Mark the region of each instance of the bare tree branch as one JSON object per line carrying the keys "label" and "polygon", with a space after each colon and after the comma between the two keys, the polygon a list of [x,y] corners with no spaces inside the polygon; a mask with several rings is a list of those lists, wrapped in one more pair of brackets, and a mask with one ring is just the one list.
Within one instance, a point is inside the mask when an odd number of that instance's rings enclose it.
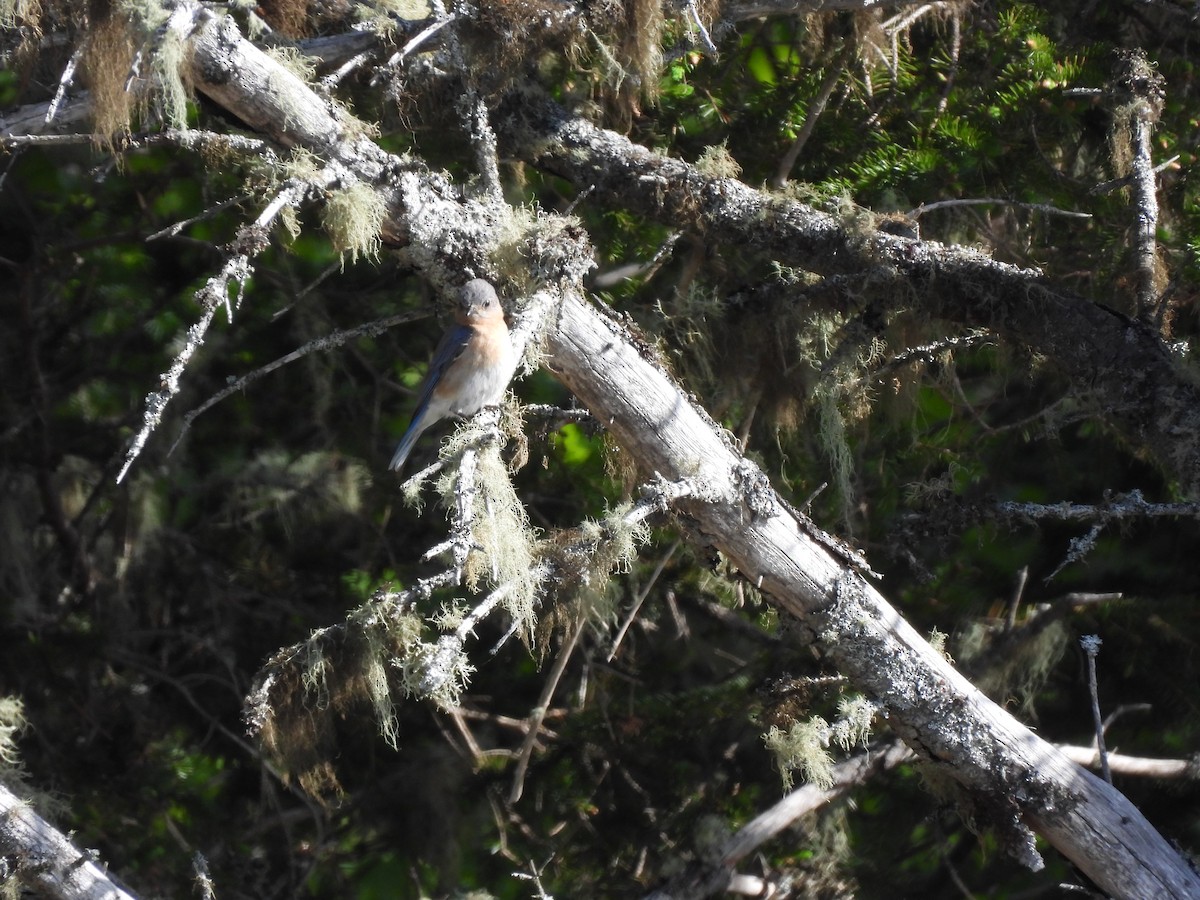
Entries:
{"label": "bare tree branch", "polygon": [[[1169,780],[1185,779],[1194,781],[1200,779],[1200,762],[1196,758],[1186,759],[1160,759],[1131,756],[1119,753],[1108,753],[1107,760],[1111,771],[1117,775],[1133,777],[1142,777]],[[1096,747],[1059,745],[1058,749],[1079,765],[1091,768],[1099,768],[1101,764],[1100,755]]]}
{"label": "bare tree branch", "polygon": [[735,867],[763,844],[777,836],[796,821],[867,781],[878,772],[893,768],[911,756],[911,751],[898,742],[888,747],[864,752],[834,767],[832,787],[825,789],[809,784],[796,789],[741,828],[714,855],[714,860],[693,865],[647,896],[647,900],[671,900],[675,898],[704,898],[730,889]]}
{"label": "bare tree branch", "polygon": [[1155,331],[1053,284],[1039,272],[998,262],[972,249],[866,232],[812,207],[754,189],[734,179],[708,177],[683,161],[666,158],[569,113],[547,99],[538,100],[525,92],[496,118],[510,152],[581,186],[595,185],[597,199],[674,227],[688,227],[702,237],[728,246],[749,248],[771,259],[821,275],[870,278],[874,284],[889,284],[894,302],[918,306],[927,315],[989,329],[1046,355],[1077,385],[1106,397],[1105,415],[1130,438],[1148,447],[1189,497],[1200,497],[1200,392]]}
{"label": "bare tree branch", "polygon": [[835,12],[857,12],[881,9],[892,9],[925,4],[927,0],[733,0],[724,5],[721,12],[723,18],[733,21],[779,16],[800,16],[814,13]]}
{"label": "bare tree branch", "polygon": [[691,540],[716,547],[782,609],[794,615],[859,689],[885,705],[892,728],[914,749],[991,805],[991,822],[1007,824],[1006,846],[1035,868],[1040,863],[1022,823],[1029,823],[1106,890],[1118,895],[1185,897],[1200,890],[1199,878],[1122,794],[1085,772],[986,698],[906,623],[854,566],[815,537],[813,524],[783,503],[760,470],[739,455],[713,424],[661,372],[637,353],[620,326],[572,296],[565,299],[557,328],[550,335],[551,363],[564,382],[593,410],[644,469],[679,478],[683,472],[712,491],[708,499],[685,498],[677,504],[691,525]]}

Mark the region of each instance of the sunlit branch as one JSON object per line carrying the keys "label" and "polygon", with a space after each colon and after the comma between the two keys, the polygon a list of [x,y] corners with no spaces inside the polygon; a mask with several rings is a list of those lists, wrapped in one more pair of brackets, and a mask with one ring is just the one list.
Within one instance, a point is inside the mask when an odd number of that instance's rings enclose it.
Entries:
{"label": "sunlit branch", "polygon": [[372,81],[372,85],[377,84],[385,71],[395,68],[402,64],[407,57],[418,49],[438,32],[454,21],[455,16],[451,14],[436,20],[408,41],[403,48],[392,56]]}
{"label": "sunlit branch", "polygon": [[718,52],[710,34],[700,16],[694,0],[687,0],[686,7],[689,16],[696,27],[701,37],[701,40],[708,52],[715,56]]}
{"label": "sunlit branch", "polygon": [[[1200,780],[1200,759],[1195,758],[1181,759],[1166,759],[1139,757],[1118,753],[1108,753],[1107,758],[1111,772],[1121,776],[1149,778],[1167,780]],[[1078,764],[1094,769],[1100,767],[1100,758],[1096,747],[1059,745],[1058,749]]]}
{"label": "sunlit branch", "polygon": [[66,97],[67,92],[74,80],[75,72],[86,48],[86,44],[81,44],[71,55],[60,77],[56,91],[50,103],[45,116],[45,124],[50,125],[54,120]]}
{"label": "sunlit branch", "polygon": [[98,863],[94,851],[80,851],[68,837],[36,813],[28,804],[0,783],[0,858],[3,862],[5,889],[13,891],[14,896],[22,893],[22,886],[34,889],[46,896],[77,898],[81,900],[136,900],[133,896],[111,878]]}
{"label": "sunlit branch", "polygon": [[1154,108],[1152,98],[1144,98],[1131,114],[1133,160],[1131,168],[1136,215],[1134,246],[1137,274],[1137,304],[1142,318],[1154,317],[1161,324],[1161,311],[1155,311],[1158,304],[1157,240],[1156,235],[1158,219],[1157,183],[1154,173],[1151,142],[1154,124],[1157,120],[1162,100],[1158,98],[1159,108]]}

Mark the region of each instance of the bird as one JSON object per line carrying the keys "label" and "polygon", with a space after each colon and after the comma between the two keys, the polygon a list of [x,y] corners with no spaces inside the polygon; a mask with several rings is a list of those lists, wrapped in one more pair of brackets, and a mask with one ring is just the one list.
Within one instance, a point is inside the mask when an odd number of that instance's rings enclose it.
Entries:
{"label": "bird", "polygon": [[397,472],[402,469],[417,440],[426,429],[448,416],[464,418],[473,415],[485,407],[499,404],[519,360],[510,339],[501,304],[493,286],[486,280],[476,278],[460,287],[455,313],[456,322],[443,336],[435,352],[419,392],[417,404],[411,423],[399,443],[388,468]]}

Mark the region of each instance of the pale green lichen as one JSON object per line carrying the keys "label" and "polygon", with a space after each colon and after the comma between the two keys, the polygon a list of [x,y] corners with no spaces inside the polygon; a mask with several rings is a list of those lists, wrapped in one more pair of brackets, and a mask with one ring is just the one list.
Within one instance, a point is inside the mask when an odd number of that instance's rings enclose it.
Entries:
{"label": "pale green lichen", "polygon": [[319,642],[310,640],[305,647],[305,659],[301,666],[301,682],[306,693],[314,697],[316,708],[325,709],[330,705],[329,677],[332,671],[332,665],[320,648]]}
{"label": "pale green lichen", "polygon": [[361,182],[353,182],[330,192],[322,211],[322,221],[335,250],[343,254],[349,254],[352,263],[357,262],[360,255],[370,259],[377,259],[381,245],[381,230],[387,214],[387,204],[381,195],[370,186]]}
{"label": "pale green lichen", "polygon": [[711,145],[705,149],[694,166],[700,173],[713,178],[724,178],[737,179],[743,171],[728,149],[727,140],[717,144]]}
{"label": "pale green lichen", "polygon": [[15,697],[0,697],[0,772],[20,769],[20,761],[16,746],[16,738],[28,726],[22,701]]}
{"label": "pale green lichen", "polygon": [[398,742],[398,722],[389,681],[389,664],[391,660],[391,649],[390,642],[372,628],[366,632],[367,644],[367,652],[363,662],[362,679],[374,711],[381,734],[390,747],[396,750]]}
{"label": "pale green lichen", "polygon": [[929,637],[929,642],[932,648],[944,658],[948,662],[953,664],[954,660],[947,648],[947,643],[948,635],[935,627],[931,629]]}
{"label": "pale green lichen", "polygon": [[989,696],[1001,702],[1016,698],[1024,711],[1031,711],[1034,699],[1069,646],[1069,633],[1063,622],[1054,622],[1038,631],[1031,639],[1019,641],[991,665],[976,681],[977,686]]}
{"label": "pale green lichen", "polygon": [[834,760],[827,748],[832,743],[837,743],[846,753],[856,745],[867,746],[871,725],[878,710],[877,705],[860,696],[842,698],[839,702],[839,715],[832,725],[819,716],[796,722],[785,732],[774,725],[764,737],[765,744],[774,757],[783,779],[785,789],[790,790],[793,785],[792,773],[798,770],[804,781],[826,791],[833,786]]}
{"label": "pale green lichen", "polygon": [[189,92],[182,75],[186,70],[187,49],[183,34],[172,28],[165,33],[161,44],[152,57],[152,69],[157,88],[157,102],[162,120],[169,126],[180,129],[187,126]]}
{"label": "pale green lichen", "polygon": [[498,446],[490,445],[480,450],[477,471],[479,486],[476,503],[476,522],[472,533],[480,549],[469,556],[466,577],[467,586],[475,590],[482,578],[493,587],[508,586],[508,591],[502,605],[519,624],[525,634],[531,634],[536,619],[537,573],[536,534],[530,524],[527,513],[511,482],[507,468],[501,459]]}
{"label": "pale green lichen", "polygon": [[842,697],[839,701],[839,715],[831,729],[831,738],[847,753],[856,745],[860,745],[865,749],[869,740],[871,727],[878,708],[874,703],[860,696]]}
{"label": "pale green lichen", "polygon": [[808,720],[794,723],[787,732],[773,726],[764,738],[767,749],[773,754],[781,774],[785,789],[790,791],[793,786],[793,772],[799,771],[804,781],[824,790],[830,789],[833,783],[833,758],[826,749],[832,731],[827,722],[817,715]]}
{"label": "pale green lichen", "polygon": [[265,52],[276,62],[305,82],[311,82],[317,72],[317,63],[315,59],[304,54],[296,47],[284,45],[275,45],[267,48]]}
{"label": "pale green lichen", "polygon": [[597,571],[627,573],[631,571],[633,563],[637,560],[638,548],[650,540],[650,529],[643,518],[631,522],[628,515],[633,507],[633,503],[625,503],[613,508],[605,517],[603,523],[609,539],[597,548],[594,566]]}

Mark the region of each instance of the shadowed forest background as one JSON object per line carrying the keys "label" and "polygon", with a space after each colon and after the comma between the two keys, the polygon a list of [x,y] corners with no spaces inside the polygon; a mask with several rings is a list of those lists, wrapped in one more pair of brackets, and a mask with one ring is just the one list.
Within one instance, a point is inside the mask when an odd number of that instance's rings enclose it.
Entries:
{"label": "shadowed forest background", "polygon": [[[187,4],[0,0],[0,777],[139,896],[193,896],[200,853],[219,898],[638,897],[714,857],[737,830],[795,788],[864,751],[879,763],[738,863],[782,897],[1056,897],[1089,880],[1043,841],[1044,870],[1024,868],[964,792],[914,757],[884,756],[896,739],[884,714],[855,721],[859,689],[678,511],[656,511],[634,526],[621,519],[653,480],[544,365],[519,376],[497,433],[519,505],[496,510],[533,548],[527,563],[493,536],[488,565],[472,547],[465,585],[439,581],[379,645],[372,603],[447,570],[424,555],[453,532],[455,485],[433,478],[408,495],[387,465],[441,331],[453,283],[485,274],[512,309],[549,281],[545,248],[561,238],[592,249],[584,287],[764,471],[783,499],[862,552],[885,596],[990,697],[1048,742],[1085,749],[1096,739],[1083,635],[1098,635],[1097,691],[1108,751],[1168,763],[1150,772],[1113,763],[1113,782],[1186,857],[1200,847],[1200,611],[1194,439],[1054,353],[1072,338],[990,308],[955,308],[939,284],[840,265],[877,235],[973,248],[1105,310],[1161,350],[1154,364],[1194,390],[1200,215],[1196,8],[1184,3],[857,2],[483,2],[430,8],[396,2],[213,4],[315,90],[360,139],[445,177],[446,198],[491,198],[479,245],[464,251],[394,227],[370,190],[205,90],[170,22]],[[693,168],[833,217],[844,248],[810,265],[783,256],[766,232],[726,233],[686,197],[673,217],[651,210],[678,182],[594,174],[528,135],[550,107]],[[494,590],[500,565],[540,572],[528,620],[507,607],[481,617],[445,690],[429,689],[427,650]],[[216,311],[157,427],[118,484],[128,451],[205,301]],[[481,438],[479,426],[445,423],[424,435],[403,477]],[[264,664],[283,671],[312,648],[303,684],[263,721]],[[306,351],[189,417],[218,392],[303,347]],[[251,261],[212,289],[239,253]],[[287,208],[252,228],[275,197]]]}

